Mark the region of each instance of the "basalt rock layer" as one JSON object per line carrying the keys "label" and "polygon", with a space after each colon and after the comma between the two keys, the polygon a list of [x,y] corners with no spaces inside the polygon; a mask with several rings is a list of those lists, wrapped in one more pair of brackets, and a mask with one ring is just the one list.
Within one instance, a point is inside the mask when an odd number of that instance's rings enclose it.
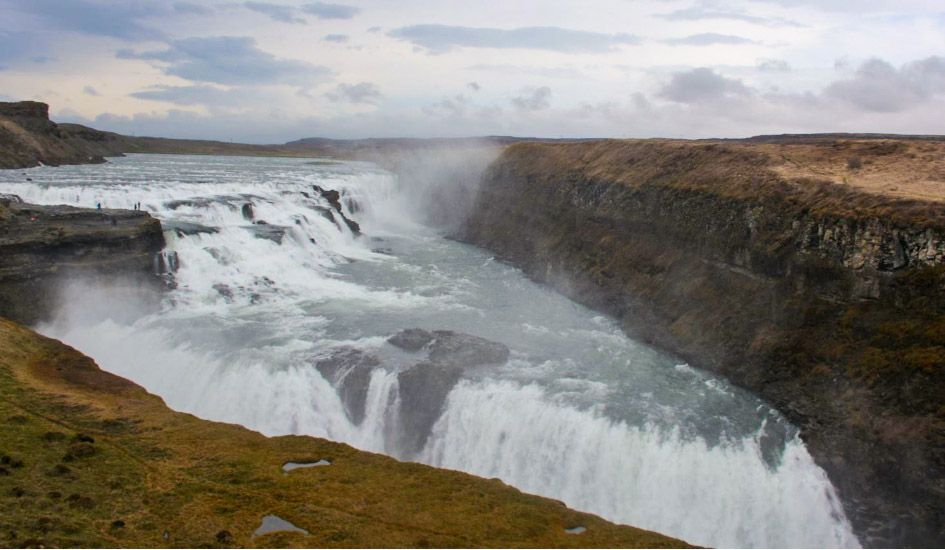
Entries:
{"label": "basalt rock layer", "polygon": [[160,222],[143,211],[85,209],[66,206],[44,206],[21,203],[15,197],[0,198],[0,316],[30,324],[49,319],[60,304],[60,285],[70,281],[93,279],[98,282],[119,283],[125,287],[160,288],[162,280],[158,276],[158,254],[165,244]]}
{"label": "basalt rock layer", "polygon": [[[770,401],[801,427],[804,440],[839,491],[861,543],[878,546],[942,546],[945,537],[945,202],[893,197],[822,178],[793,175],[780,168],[796,152],[792,145],[654,141],[600,141],[565,144],[518,144],[509,146],[484,176],[477,204],[460,237],[484,247],[580,302],[618,317],[628,332],[678,354],[697,366],[713,370]],[[803,150],[842,175],[852,150],[872,164],[869,151],[878,151],[870,176],[910,151],[939,150],[940,144],[894,145],[823,143]]]}

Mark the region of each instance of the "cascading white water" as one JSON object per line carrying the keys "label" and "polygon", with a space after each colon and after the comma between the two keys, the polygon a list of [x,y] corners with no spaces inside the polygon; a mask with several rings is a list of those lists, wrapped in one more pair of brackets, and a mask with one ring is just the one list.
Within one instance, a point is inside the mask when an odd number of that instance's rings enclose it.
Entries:
{"label": "cascading white water", "polygon": [[[504,480],[527,491],[562,499],[570,506],[702,544],[718,546],[858,546],[824,471],[814,464],[792,426],[758,399],[624,336],[613,322],[526,280],[519,271],[493,261],[484,251],[447,240],[403,215],[419,200],[417,189],[376,168],[355,163],[313,164],[303,160],[160,156],[130,156],[105,165],[32,169],[29,183],[17,172],[0,173],[0,192],[14,193],[31,202],[130,208],[136,201],[167,223],[168,249],[177,253],[181,265],[161,309],[129,321],[113,312],[131,307],[91,280],[65,286],[61,316],[39,329],[88,353],[104,368],[131,379],[163,397],[171,407],[211,419],[240,423],[268,434],[309,434],[347,442],[358,447]],[[389,334],[414,326],[475,334],[510,346],[513,358],[505,365],[472,369],[449,394],[424,448],[417,455],[405,454],[397,445],[400,407],[397,372],[416,360],[385,343]],[[363,423],[351,423],[336,389],[312,365],[313,359],[345,345],[381,356],[384,362],[371,373]],[[356,237],[312,186],[340,191],[344,214],[362,224],[364,235]],[[252,221],[244,214],[243,205],[252,204]]]}

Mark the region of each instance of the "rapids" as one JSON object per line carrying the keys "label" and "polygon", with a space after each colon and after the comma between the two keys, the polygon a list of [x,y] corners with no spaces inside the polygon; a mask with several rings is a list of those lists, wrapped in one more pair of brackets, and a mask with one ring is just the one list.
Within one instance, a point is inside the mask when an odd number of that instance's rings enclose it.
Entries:
{"label": "rapids", "polygon": [[[27,202],[130,209],[137,202],[165,223],[168,252],[176,253],[179,267],[158,311],[147,311],[91,281],[73,281],[61,289],[63,306],[55,321],[37,328],[91,355],[104,369],[129,378],[164,398],[170,407],[209,419],[238,423],[267,434],[306,434],[347,442],[359,448],[502,480],[525,491],[560,499],[572,507],[704,545],[746,547],[858,547],[831,483],[806,450],[795,428],[763,401],[673,357],[626,337],[614,322],[526,279],[520,271],[495,260],[487,251],[449,240],[423,222],[432,188],[363,163],[314,163],[307,159],[134,155],[104,164],[28,170],[0,172],[0,192],[18,194]],[[406,453],[399,444],[398,374],[412,359],[385,342],[392,333],[411,327],[465,332],[508,345],[512,354],[507,364],[469,369],[450,394],[420,453]],[[370,376],[363,422],[353,424],[336,390],[311,363],[343,345],[369,352],[383,359]],[[361,224],[360,237],[341,221],[313,186],[340,192],[343,214]],[[439,197],[449,196],[450,181],[432,187]]]}

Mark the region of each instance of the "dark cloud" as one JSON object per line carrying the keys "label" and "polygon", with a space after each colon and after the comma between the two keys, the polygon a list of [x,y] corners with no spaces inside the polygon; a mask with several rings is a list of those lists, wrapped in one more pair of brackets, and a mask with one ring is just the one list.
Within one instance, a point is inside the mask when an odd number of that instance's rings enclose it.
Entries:
{"label": "dark cloud", "polygon": [[593,53],[609,51],[620,45],[639,43],[639,38],[629,34],[609,34],[552,27],[527,27],[512,29],[481,28],[430,24],[402,27],[388,32],[389,36],[412,43],[433,53],[442,53],[457,47],[486,48],[517,48],[546,50],[567,53]]}
{"label": "dark cloud", "polygon": [[850,104],[862,110],[876,112],[896,112],[906,110],[935,96],[945,93],[945,57],[933,56],[906,64],[898,69],[889,63],[879,59],[872,59],[862,64],[857,70],[852,78],[836,82],[826,88],[824,95]]}
{"label": "dark cloud", "polygon": [[704,46],[722,44],[729,45],[752,44],[756,44],[757,42],[743,37],[709,32],[691,35],[681,38],[677,38],[664,40],[664,42],[673,45]]}
{"label": "dark cloud", "polygon": [[679,103],[689,103],[712,102],[728,98],[749,96],[752,91],[739,80],[727,78],[708,68],[698,68],[673,74],[670,80],[657,94],[661,97]]}
{"label": "dark cloud", "polygon": [[328,42],[339,43],[348,43],[349,39],[348,35],[340,34],[329,34],[324,37],[324,40]]}
{"label": "dark cloud", "polygon": [[771,72],[787,72],[791,70],[790,66],[786,61],[777,59],[762,59],[757,62],[757,67],[760,71]]}
{"label": "dark cloud", "polygon": [[665,14],[658,15],[662,18],[673,21],[725,20],[732,20],[768,26],[784,26],[799,27],[804,26],[795,21],[779,17],[765,17],[752,15],[744,12],[728,10],[715,9],[704,6],[694,6],[692,7],[678,10]]}
{"label": "dark cloud", "polygon": [[29,0],[15,3],[19,10],[35,16],[51,27],[61,30],[86,34],[112,37],[130,41],[144,41],[164,38],[164,33],[142,22],[146,19],[169,15],[175,13],[175,7],[161,2],[130,1],[124,2],[105,2],[89,0]]}
{"label": "dark cloud", "polygon": [[249,84],[263,85],[274,84],[306,85],[324,80],[333,73],[330,69],[295,60],[280,59],[257,48],[254,39],[247,37],[218,36],[203,38],[188,38],[169,42],[168,49],[138,53],[125,49],[117,52],[118,58],[147,60],[162,62],[164,73],[193,81],[232,85]]}
{"label": "dark cloud", "polygon": [[383,97],[375,83],[363,82],[357,84],[339,84],[334,91],[327,94],[328,99],[337,102],[346,102],[358,104],[375,104]]}
{"label": "dark cloud", "polygon": [[481,88],[480,84],[474,81],[470,82],[468,82],[466,86],[470,89],[476,92],[480,91],[482,89]]}
{"label": "dark cloud", "polygon": [[95,88],[90,85],[86,85],[83,89],[83,93],[90,96],[99,96],[100,94]]}
{"label": "dark cloud", "polygon": [[321,19],[351,19],[360,11],[359,8],[347,5],[321,2],[315,2],[303,5],[301,9],[305,12]]}
{"label": "dark cloud", "polygon": [[243,4],[247,9],[264,14],[276,21],[294,24],[305,24],[306,20],[298,16],[296,10],[289,6],[265,2],[250,1]]}
{"label": "dark cloud", "polygon": [[550,99],[552,92],[548,86],[543,87],[523,89],[520,95],[511,99],[513,106],[522,111],[536,111],[546,109],[550,106]]}

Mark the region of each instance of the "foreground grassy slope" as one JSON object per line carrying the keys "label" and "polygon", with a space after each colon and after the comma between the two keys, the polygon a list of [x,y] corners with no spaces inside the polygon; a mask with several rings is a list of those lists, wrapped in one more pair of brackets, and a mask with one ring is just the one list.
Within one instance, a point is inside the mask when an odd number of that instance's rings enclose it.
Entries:
{"label": "foreground grassy slope", "polygon": [[[583,547],[680,547],[685,543],[647,531],[611,524],[596,517],[570,510],[554,500],[527,495],[500,482],[396,460],[320,439],[295,436],[268,438],[239,426],[210,422],[169,410],[160,399],[125,379],[101,371],[91,360],[71,348],[5,320],[0,320],[0,469],[0,546],[145,547],[168,546],[177,547],[282,546],[295,547],[468,547],[472,546]],[[283,532],[252,537],[265,514],[276,514],[311,534]],[[280,466],[287,461],[313,461],[330,459],[331,465],[283,473]],[[566,534],[565,528],[586,526],[583,535]]]}

